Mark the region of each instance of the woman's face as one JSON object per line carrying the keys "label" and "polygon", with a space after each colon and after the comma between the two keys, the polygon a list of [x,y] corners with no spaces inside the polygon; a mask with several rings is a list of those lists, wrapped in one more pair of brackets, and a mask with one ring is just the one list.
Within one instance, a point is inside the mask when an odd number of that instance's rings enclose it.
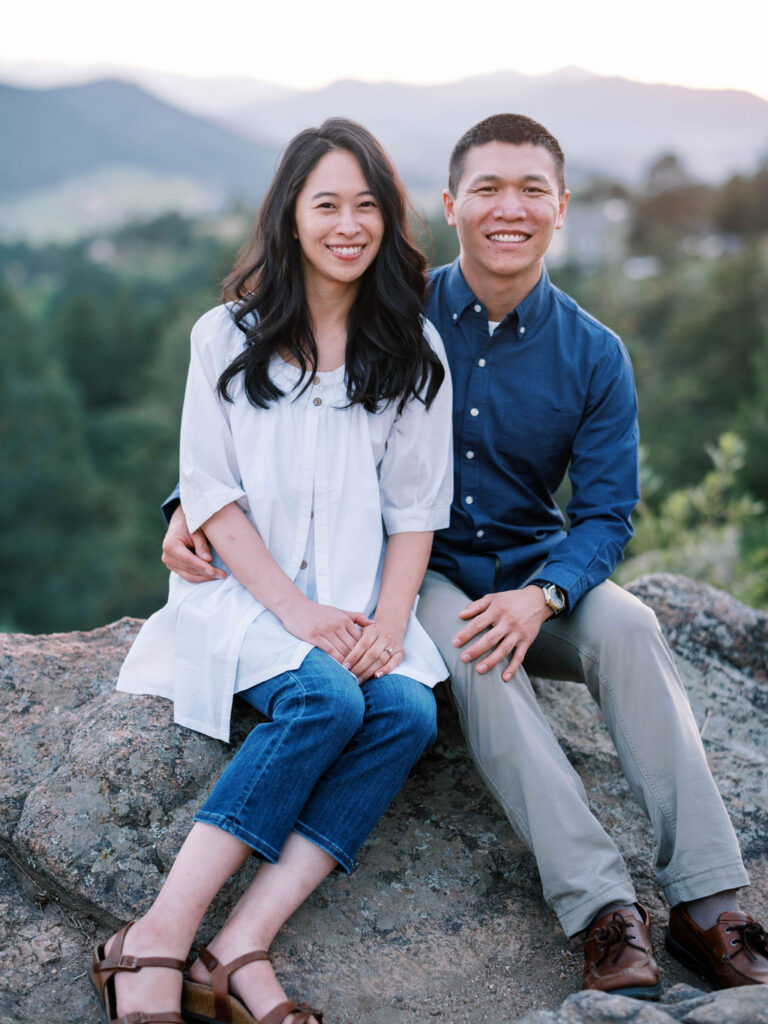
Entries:
{"label": "woman's face", "polygon": [[383,219],[376,200],[371,192],[356,157],[346,150],[333,150],[322,157],[307,178],[295,204],[295,230],[302,252],[306,286],[325,283],[355,284],[376,257],[384,232]]}

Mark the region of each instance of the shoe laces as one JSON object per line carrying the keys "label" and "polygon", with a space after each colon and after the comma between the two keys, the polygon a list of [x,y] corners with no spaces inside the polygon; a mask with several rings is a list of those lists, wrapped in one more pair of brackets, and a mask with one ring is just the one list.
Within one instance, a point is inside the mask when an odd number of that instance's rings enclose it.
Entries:
{"label": "shoe laces", "polygon": [[758,955],[768,958],[768,936],[762,926],[753,920],[742,924],[729,924],[723,929],[726,934],[733,932],[739,937],[730,939],[730,944],[735,947],[741,947],[736,949],[736,953],[743,951],[751,962],[756,962]]}
{"label": "shoe laces", "polygon": [[596,963],[597,967],[601,966],[613,949],[614,953],[611,962],[612,966],[616,964],[625,946],[629,946],[642,952],[646,951],[645,947],[632,940],[637,939],[636,935],[629,933],[634,929],[636,921],[632,917],[628,922],[617,910],[613,915],[610,923],[596,930],[593,935],[598,947],[598,952],[602,954]]}

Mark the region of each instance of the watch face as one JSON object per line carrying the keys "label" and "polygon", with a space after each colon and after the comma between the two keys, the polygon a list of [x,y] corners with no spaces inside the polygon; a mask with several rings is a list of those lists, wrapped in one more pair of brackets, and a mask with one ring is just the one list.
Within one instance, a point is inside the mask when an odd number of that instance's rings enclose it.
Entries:
{"label": "watch face", "polygon": [[552,584],[544,589],[546,603],[554,611],[558,612],[563,610],[565,606],[565,599],[562,592],[556,585]]}

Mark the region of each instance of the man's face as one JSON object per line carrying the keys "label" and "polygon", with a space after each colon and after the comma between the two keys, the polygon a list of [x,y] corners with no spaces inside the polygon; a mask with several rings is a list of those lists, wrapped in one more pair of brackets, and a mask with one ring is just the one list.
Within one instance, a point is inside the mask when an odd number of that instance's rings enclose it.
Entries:
{"label": "man's face", "polygon": [[563,224],[569,193],[559,194],[558,177],[554,158],[547,149],[530,143],[516,144],[493,142],[470,149],[466,155],[464,169],[454,197],[446,190],[443,194],[444,210],[447,222],[456,227],[461,247],[461,267],[470,285],[491,275],[497,279],[506,278],[525,286],[535,287],[541,272],[542,260],[556,230]]}

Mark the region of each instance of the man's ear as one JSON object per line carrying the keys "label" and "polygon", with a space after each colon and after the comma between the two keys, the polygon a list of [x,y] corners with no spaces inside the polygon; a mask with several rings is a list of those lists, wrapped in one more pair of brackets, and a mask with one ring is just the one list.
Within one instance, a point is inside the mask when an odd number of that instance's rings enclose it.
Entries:
{"label": "man's ear", "polygon": [[570,190],[565,190],[559,198],[559,208],[558,217],[555,225],[556,231],[562,228],[565,218],[566,211],[570,196]]}
{"label": "man's ear", "polygon": [[452,227],[456,226],[454,211],[454,199],[449,189],[444,189],[442,193],[443,210],[446,221]]}

